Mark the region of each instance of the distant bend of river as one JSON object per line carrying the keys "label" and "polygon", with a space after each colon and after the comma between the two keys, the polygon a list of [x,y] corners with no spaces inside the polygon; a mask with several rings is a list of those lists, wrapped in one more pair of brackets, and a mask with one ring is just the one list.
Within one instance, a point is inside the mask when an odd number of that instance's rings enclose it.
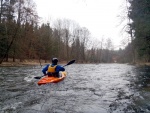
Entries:
{"label": "distant bend of river", "polygon": [[33,78],[36,76],[40,76],[42,75],[40,66],[13,67],[0,67],[0,113],[150,113],[150,67],[136,67],[131,65],[123,64],[73,64],[66,67],[67,77],[62,81],[56,84],[55,83],[38,86],[37,83],[38,80]]}

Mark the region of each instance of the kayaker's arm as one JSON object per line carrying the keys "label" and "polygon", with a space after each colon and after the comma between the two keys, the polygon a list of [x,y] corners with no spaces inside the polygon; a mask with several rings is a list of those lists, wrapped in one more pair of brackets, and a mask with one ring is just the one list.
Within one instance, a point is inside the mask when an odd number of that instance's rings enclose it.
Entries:
{"label": "kayaker's arm", "polygon": [[42,70],[43,74],[46,75],[48,73],[46,73],[48,69],[49,65],[49,64],[45,66]]}
{"label": "kayaker's arm", "polygon": [[65,71],[65,68],[59,65],[57,65],[56,70],[56,72],[63,71]]}

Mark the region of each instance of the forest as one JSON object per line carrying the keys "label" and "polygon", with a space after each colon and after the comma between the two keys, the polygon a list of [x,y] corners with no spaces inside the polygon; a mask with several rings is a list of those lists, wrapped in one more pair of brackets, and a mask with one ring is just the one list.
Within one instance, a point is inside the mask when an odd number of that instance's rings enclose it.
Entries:
{"label": "forest", "polygon": [[128,23],[126,32],[130,35],[130,41],[126,45],[124,49],[115,50],[112,42],[110,38],[104,39],[100,41],[94,40],[90,31],[86,27],[82,27],[77,23],[71,20],[67,19],[57,19],[53,24],[49,22],[45,23],[40,23],[40,18],[37,13],[36,8],[36,4],[31,0],[0,0],[0,65],[3,61],[8,62],[11,57],[14,63],[18,58],[21,62],[27,59],[36,59],[40,60],[41,59],[45,61],[45,62],[49,61],[52,57],[58,57],[60,61],[67,61],[71,59],[76,59],[77,62],[84,63],[111,63],[115,62],[120,63],[127,63],[146,62],[150,62],[150,5],[150,1],[146,0],[125,0],[130,5],[126,6],[127,10]]}

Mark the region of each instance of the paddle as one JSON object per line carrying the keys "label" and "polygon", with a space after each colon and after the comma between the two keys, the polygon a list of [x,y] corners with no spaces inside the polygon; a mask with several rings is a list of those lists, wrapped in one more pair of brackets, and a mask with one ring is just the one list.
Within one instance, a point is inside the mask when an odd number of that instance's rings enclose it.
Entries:
{"label": "paddle", "polygon": [[76,60],[73,60],[69,62],[65,65],[63,67],[73,64],[75,61]]}
{"label": "paddle", "polygon": [[[65,65],[63,67],[73,64],[75,61],[76,60],[72,60]],[[39,79],[45,76],[37,76],[33,78],[38,79]]]}

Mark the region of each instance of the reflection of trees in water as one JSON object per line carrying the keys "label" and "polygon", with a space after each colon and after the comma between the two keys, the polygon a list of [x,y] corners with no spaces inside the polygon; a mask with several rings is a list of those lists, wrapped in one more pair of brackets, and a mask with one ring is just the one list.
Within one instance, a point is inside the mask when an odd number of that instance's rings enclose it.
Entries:
{"label": "reflection of trees in water", "polygon": [[134,70],[135,76],[136,74],[135,78],[131,80],[133,84],[132,84],[134,88],[135,92],[133,97],[130,99],[132,99],[132,103],[129,107],[128,105],[128,108],[133,110],[136,113],[142,113],[140,112],[146,113],[150,112],[150,95],[149,97],[150,93],[150,66],[141,66],[143,67],[138,67]]}
{"label": "reflection of trees in water", "polygon": [[149,85],[150,87],[150,66],[142,66],[144,67],[140,67],[136,68],[136,72],[135,72],[137,76],[135,77],[137,77],[137,81],[135,81],[135,84],[143,88],[147,88],[145,87],[150,88]]}
{"label": "reflection of trees in water", "polygon": [[127,84],[127,85],[131,91],[131,95],[123,91],[125,90],[119,89],[121,90],[117,91],[117,99],[110,104],[109,107],[109,112],[112,113],[116,112],[125,113],[130,113],[128,112],[137,113],[149,113],[150,111],[150,79],[150,67],[146,66],[142,66],[144,67],[138,67],[134,69],[132,73],[129,73],[126,75],[130,77],[129,82],[130,80],[130,84]]}

